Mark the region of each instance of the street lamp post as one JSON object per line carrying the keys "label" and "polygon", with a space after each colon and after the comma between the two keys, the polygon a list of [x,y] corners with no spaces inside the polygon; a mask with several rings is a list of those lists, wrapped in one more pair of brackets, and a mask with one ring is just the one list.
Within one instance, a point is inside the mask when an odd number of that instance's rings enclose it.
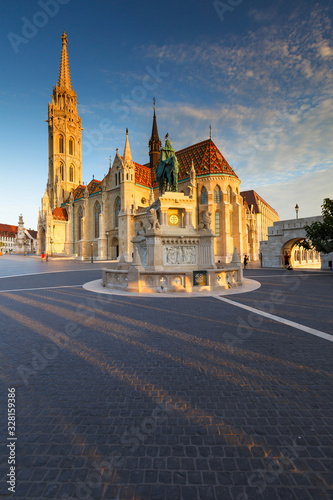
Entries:
{"label": "street lamp post", "polygon": [[91,263],[93,263],[93,242],[91,242]]}
{"label": "street lamp post", "polygon": [[298,219],[299,207],[297,203],[295,207],[296,215],[296,219]]}

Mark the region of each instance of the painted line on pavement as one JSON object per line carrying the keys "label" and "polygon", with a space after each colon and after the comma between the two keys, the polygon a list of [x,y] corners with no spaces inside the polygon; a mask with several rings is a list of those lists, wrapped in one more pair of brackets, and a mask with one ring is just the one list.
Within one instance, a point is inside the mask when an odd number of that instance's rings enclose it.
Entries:
{"label": "painted line on pavement", "polygon": [[19,289],[4,290],[0,290],[0,294],[1,293],[7,292],[5,293],[13,292],[26,291],[45,290],[54,289],[65,288],[69,288],[82,287],[81,283],[80,285],[71,285],[65,286],[67,285],[62,286],[46,287],[33,288]]}
{"label": "painted line on pavement", "polygon": [[292,274],[293,273],[288,274],[272,275],[261,275],[263,274],[255,275],[251,275],[246,272],[243,271],[243,273],[244,277],[251,278],[261,278],[272,277],[276,278],[283,277],[292,277],[307,276],[307,277],[311,276],[326,275],[333,274],[329,272],[313,273],[306,273],[300,274],[302,273],[296,274],[298,273]]}
{"label": "painted line on pavement", "polygon": [[292,327],[303,331],[322,338],[329,341],[333,342],[333,335],[328,334],[326,333],[300,324],[283,318],[252,307],[242,304],[236,302],[219,296],[217,299],[237,307],[242,308],[249,311],[267,318]]}
{"label": "painted line on pavement", "polygon": [[0,279],[7,278],[19,277],[37,275],[51,274],[58,273],[73,272],[82,271],[80,272],[84,271],[101,270],[98,268],[92,268],[88,269],[80,269],[64,270],[52,271],[48,271],[35,273],[31,273],[12,275],[0,276]]}

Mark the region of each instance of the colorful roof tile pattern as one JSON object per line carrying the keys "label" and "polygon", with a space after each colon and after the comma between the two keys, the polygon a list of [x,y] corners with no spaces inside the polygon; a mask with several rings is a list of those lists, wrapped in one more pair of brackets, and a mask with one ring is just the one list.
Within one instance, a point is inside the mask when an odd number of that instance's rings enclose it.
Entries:
{"label": "colorful roof tile pattern", "polygon": [[141,165],[137,163],[135,163],[135,183],[138,184],[148,187],[152,188],[152,171],[149,165],[150,164],[145,165]]}
{"label": "colorful roof tile pattern", "polygon": [[176,153],[177,158],[180,165],[179,180],[189,177],[192,163],[193,160],[197,176],[220,173],[238,178],[236,174],[221,153],[212,140],[208,139],[200,143],[191,146],[177,152]]}
{"label": "colorful roof tile pattern", "polygon": [[[228,163],[214,143],[211,139],[209,139],[193,145],[177,152],[176,153],[180,168],[179,175],[179,181],[189,177],[192,163],[193,160],[197,176],[201,176],[210,174],[212,175],[217,173],[235,177],[238,178],[238,177],[232,168]],[[158,185],[155,180],[155,176],[153,171],[152,176],[152,181],[155,187]],[[150,188],[152,184],[143,184]],[[149,167],[149,164],[145,164],[145,168]]]}
{"label": "colorful roof tile pattern", "polygon": [[102,191],[102,181],[101,181],[94,179],[90,181],[90,182],[88,185],[88,189],[89,195],[95,194]]}
{"label": "colorful roof tile pattern", "polygon": [[249,206],[253,205],[254,209],[255,214],[256,213],[260,213],[259,205],[258,202],[259,200],[264,204],[278,216],[278,214],[275,209],[274,209],[262,198],[253,190],[247,190],[249,191],[244,191],[240,193]]}
{"label": "colorful roof tile pattern", "polygon": [[53,218],[54,220],[58,220],[67,221],[68,219],[68,217],[66,209],[62,207],[56,207],[53,212]]}
{"label": "colorful roof tile pattern", "polygon": [[[74,189],[73,194],[74,200],[76,200],[84,196],[84,194],[86,186],[82,185],[79,185]],[[68,202],[69,200],[69,199],[65,201]]]}

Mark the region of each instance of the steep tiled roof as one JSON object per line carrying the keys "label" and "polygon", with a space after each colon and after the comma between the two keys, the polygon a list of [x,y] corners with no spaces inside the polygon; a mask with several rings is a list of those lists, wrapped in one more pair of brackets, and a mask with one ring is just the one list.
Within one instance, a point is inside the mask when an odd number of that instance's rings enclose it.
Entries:
{"label": "steep tiled roof", "polygon": [[68,217],[66,209],[62,207],[56,207],[53,212],[53,219],[58,220],[68,221]]}
{"label": "steep tiled roof", "polygon": [[135,180],[136,184],[138,184],[149,187],[152,187],[152,183],[154,179],[152,181],[152,171],[149,165],[142,165],[137,163],[135,163]]}
{"label": "steep tiled roof", "polygon": [[94,179],[90,181],[90,182],[88,185],[88,189],[89,195],[91,195],[102,191],[102,188],[101,181]]}
{"label": "steep tiled roof", "polygon": [[211,139],[209,139],[176,152],[176,155],[180,165],[179,180],[181,180],[189,176],[193,159],[193,161],[197,176],[218,173],[226,174],[237,178],[237,176]]}
{"label": "steep tiled roof", "polygon": [[260,213],[258,202],[259,200],[264,204],[278,216],[278,214],[275,209],[274,209],[262,198],[253,190],[247,190],[249,191],[244,191],[240,193],[249,206],[253,205],[254,209],[255,214],[256,213]]}
{"label": "steep tiled roof", "polygon": [[0,222],[0,236],[4,236],[4,233],[7,233],[6,236],[11,237],[15,237],[18,231],[18,226],[16,226],[5,224],[1,224]]}
{"label": "steep tiled roof", "polygon": [[[74,200],[78,199],[84,196],[85,188],[85,186],[83,185],[79,185],[74,189],[73,194]],[[67,199],[66,201],[68,201]]]}
{"label": "steep tiled roof", "polygon": [[38,235],[37,231],[29,229],[30,230],[26,230],[26,232],[30,234],[30,235],[33,239],[37,239],[37,233]]}
{"label": "steep tiled roof", "polygon": [[[217,173],[235,177],[238,178],[236,174],[211,139],[208,139],[179,151],[175,153],[178,160],[180,169],[179,174],[179,181],[189,177],[192,163],[193,160],[197,176]],[[157,185],[155,178],[155,171],[152,174],[152,181],[156,187]],[[149,169],[149,163],[143,166]]]}

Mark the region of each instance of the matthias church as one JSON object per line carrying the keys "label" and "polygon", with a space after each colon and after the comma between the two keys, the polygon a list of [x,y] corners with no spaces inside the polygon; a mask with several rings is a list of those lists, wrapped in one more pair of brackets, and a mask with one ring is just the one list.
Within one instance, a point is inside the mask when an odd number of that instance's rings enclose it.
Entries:
{"label": "matthias church", "polygon": [[[132,240],[135,235],[136,224],[144,220],[150,206],[160,195],[155,171],[160,159],[162,143],[159,137],[155,107],[153,112],[151,136],[149,142],[149,157],[146,164],[137,163],[132,157],[128,132],[126,132],[123,154],[117,154],[106,176],[102,180],[93,179],[86,185],[82,184],[82,124],[77,109],[77,96],[71,83],[67,47],[68,41],[65,32],[62,36],[62,47],[58,82],[53,88],[52,99],[48,106],[48,180],[38,219],[38,254],[45,253],[82,259],[112,260],[119,258],[121,254],[126,261],[132,261],[133,247]],[[241,192],[239,178],[212,140],[209,138],[175,153],[179,164],[178,191],[195,200],[196,226],[201,225],[203,214],[211,213],[211,227],[214,232],[214,252],[216,262],[229,263],[235,247],[241,258],[246,254],[252,260],[259,260],[259,242],[267,239],[267,228],[280,218],[277,213],[254,191]],[[183,225],[182,217],[174,217],[170,214],[170,224]]]}

